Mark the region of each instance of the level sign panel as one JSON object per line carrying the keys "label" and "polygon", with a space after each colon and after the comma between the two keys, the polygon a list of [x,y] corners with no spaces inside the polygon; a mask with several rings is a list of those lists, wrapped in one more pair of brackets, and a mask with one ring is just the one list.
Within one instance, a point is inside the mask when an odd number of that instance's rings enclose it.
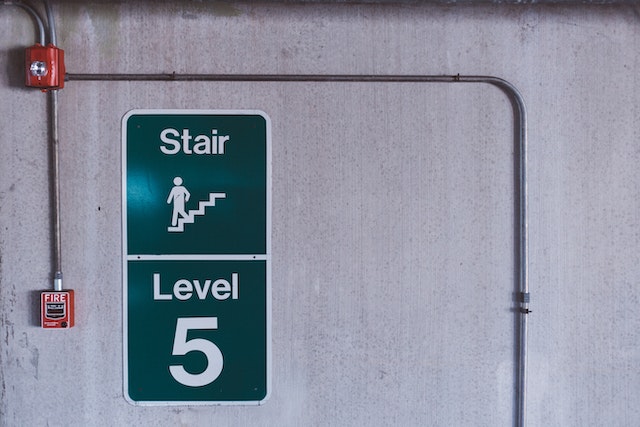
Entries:
{"label": "level sign panel", "polygon": [[268,396],[268,315],[266,279],[267,275],[266,261],[145,261],[128,263],[128,331],[126,394],[133,402],[263,402]]}

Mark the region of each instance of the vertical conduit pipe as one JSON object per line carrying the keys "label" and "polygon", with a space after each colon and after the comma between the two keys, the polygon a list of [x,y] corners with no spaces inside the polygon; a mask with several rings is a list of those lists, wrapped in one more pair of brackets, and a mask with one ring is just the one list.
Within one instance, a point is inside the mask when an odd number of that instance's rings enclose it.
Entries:
{"label": "vertical conduit pipe", "polygon": [[[51,194],[53,216],[53,260],[54,266],[53,289],[56,291],[62,291],[63,287],[62,281],[63,277],[62,272],[61,241],[60,206],[59,156],[58,99],[57,89],[48,91],[49,103],[49,115],[50,137],[51,161]],[[57,45],[57,40],[54,16],[49,2],[46,0],[44,2],[47,17],[49,32],[49,42],[54,45]]]}
{"label": "vertical conduit pipe", "polygon": [[58,117],[58,98],[56,89],[49,92],[50,135],[51,153],[51,175],[52,209],[53,213],[52,217],[53,227],[53,258],[54,268],[53,287],[55,291],[62,291],[63,287],[62,282],[61,240],[60,207],[59,157]]}
{"label": "vertical conduit pipe", "polygon": [[483,83],[498,87],[508,96],[514,107],[515,149],[518,157],[516,174],[517,186],[515,193],[517,198],[516,226],[516,237],[518,241],[517,256],[518,273],[517,286],[517,325],[516,356],[515,413],[514,426],[525,427],[526,421],[527,353],[527,316],[529,311],[528,260],[528,225],[527,202],[527,121],[525,104],[522,96],[515,86],[503,79],[491,76],[456,76],[384,75],[274,75],[185,74],[74,74],[66,73],[66,81],[202,81],[247,82],[340,82],[401,83]]}
{"label": "vertical conduit pipe", "polygon": [[491,77],[468,77],[461,81],[490,83],[500,88],[507,93],[514,104],[515,120],[517,124],[515,139],[517,146],[515,147],[518,154],[518,215],[517,222],[519,247],[518,252],[518,290],[517,301],[519,305],[516,315],[518,316],[517,329],[518,337],[516,351],[518,357],[517,372],[516,405],[516,426],[524,427],[526,423],[527,358],[527,316],[530,312],[529,308],[528,261],[528,224],[527,201],[527,124],[526,109],[522,95],[512,84],[502,79]]}
{"label": "vertical conduit pipe", "polygon": [[48,0],[44,0],[44,3],[46,12],[47,20],[49,31],[49,42],[54,45],[57,45],[57,38],[56,33],[55,22],[51,6]]}

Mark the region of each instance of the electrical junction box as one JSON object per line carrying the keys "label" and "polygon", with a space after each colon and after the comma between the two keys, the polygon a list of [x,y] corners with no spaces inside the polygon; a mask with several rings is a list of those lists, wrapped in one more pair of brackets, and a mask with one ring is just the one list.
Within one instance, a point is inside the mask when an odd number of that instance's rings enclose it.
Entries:
{"label": "electrical junction box", "polygon": [[30,87],[39,88],[44,91],[59,89],[64,87],[65,72],[64,57],[64,51],[51,44],[44,46],[37,44],[27,48],[25,54],[25,86]]}
{"label": "electrical junction box", "polygon": [[41,293],[41,326],[44,328],[69,328],[74,326],[74,290],[65,290],[63,291],[45,291]]}

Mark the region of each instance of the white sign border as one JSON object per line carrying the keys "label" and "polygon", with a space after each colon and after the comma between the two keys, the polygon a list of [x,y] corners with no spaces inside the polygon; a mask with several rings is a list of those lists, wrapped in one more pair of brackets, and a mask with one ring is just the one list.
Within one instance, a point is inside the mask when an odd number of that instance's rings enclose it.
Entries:
{"label": "white sign border", "polygon": [[[199,406],[264,405],[271,395],[272,351],[271,326],[272,322],[271,265],[271,245],[272,223],[271,218],[272,208],[272,159],[271,122],[270,117],[262,110],[226,110],[204,109],[132,109],[125,114],[121,121],[121,177],[122,263],[123,321],[122,331],[123,353],[123,394],[127,402],[135,406]],[[266,260],[266,394],[262,400],[256,401],[136,401],[129,396],[128,369],[128,261],[132,259],[150,259],[149,256],[156,259],[174,260],[186,258],[200,260],[212,259],[243,260],[247,259]],[[172,255],[150,255],[136,254],[128,255],[127,250],[127,160],[127,121],[133,116],[158,114],[169,115],[232,115],[261,116],[266,122],[266,190],[267,194],[266,207],[266,254],[242,255]]]}

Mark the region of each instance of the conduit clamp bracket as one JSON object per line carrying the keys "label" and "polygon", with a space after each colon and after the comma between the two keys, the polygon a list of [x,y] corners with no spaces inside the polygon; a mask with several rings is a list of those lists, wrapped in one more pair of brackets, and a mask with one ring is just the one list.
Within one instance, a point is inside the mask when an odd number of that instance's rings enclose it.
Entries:
{"label": "conduit clamp bracket", "polygon": [[[530,302],[530,293],[528,292],[520,292],[521,303],[524,304],[528,305]],[[526,306],[524,307],[520,307],[520,312],[523,314],[530,314],[532,311]]]}

